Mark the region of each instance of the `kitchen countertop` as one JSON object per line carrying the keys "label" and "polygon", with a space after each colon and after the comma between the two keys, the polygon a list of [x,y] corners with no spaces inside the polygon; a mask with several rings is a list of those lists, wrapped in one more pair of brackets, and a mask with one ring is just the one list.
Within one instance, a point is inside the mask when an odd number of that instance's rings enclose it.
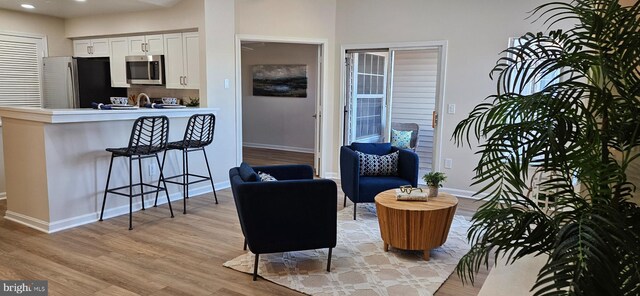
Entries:
{"label": "kitchen countertop", "polygon": [[216,113],[220,108],[196,108],[191,107],[176,109],[162,109],[142,108],[131,110],[101,110],[88,108],[68,109],[51,109],[31,107],[0,107],[0,117],[5,118],[12,118],[47,123],[63,123],[86,122],[125,120],[135,119],[142,116],[151,116],[164,115],[170,118],[183,117],[199,113]]}

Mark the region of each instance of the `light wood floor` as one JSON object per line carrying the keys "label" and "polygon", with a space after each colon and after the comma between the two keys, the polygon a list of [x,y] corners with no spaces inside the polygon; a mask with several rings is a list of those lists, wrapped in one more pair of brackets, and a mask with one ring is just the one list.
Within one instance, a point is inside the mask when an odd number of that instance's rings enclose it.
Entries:
{"label": "light wood floor", "polygon": [[[303,295],[297,292],[261,279],[253,283],[251,276],[223,267],[222,263],[242,254],[243,239],[230,189],[218,190],[219,205],[215,205],[211,194],[191,198],[188,202],[188,215],[182,215],[182,202],[173,202],[175,218],[170,218],[167,205],[133,213],[134,229],[129,232],[127,215],[117,217],[48,235],[7,220],[0,218],[0,279],[7,280],[32,279],[44,279],[49,281],[50,295]],[[484,271],[479,274],[475,287],[468,284],[464,286],[454,273],[435,295],[476,295],[488,272]],[[478,204],[466,199],[460,199],[457,214],[469,217],[476,211]],[[4,217],[7,201],[0,201],[0,217]],[[342,209],[343,193],[339,189],[338,210]]]}

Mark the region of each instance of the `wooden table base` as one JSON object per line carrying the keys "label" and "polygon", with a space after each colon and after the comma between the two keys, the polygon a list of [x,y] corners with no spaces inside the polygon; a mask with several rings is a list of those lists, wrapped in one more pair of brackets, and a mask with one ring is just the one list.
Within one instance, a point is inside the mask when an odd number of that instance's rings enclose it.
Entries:
{"label": "wooden table base", "polygon": [[430,260],[430,250],[445,244],[448,234],[458,202],[457,198],[449,194],[441,192],[438,197],[430,198],[428,202],[410,201],[396,201],[395,190],[391,189],[378,194],[375,198],[377,212],[385,253],[391,245],[396,248],[408,250],[422,250],[424,260]]}

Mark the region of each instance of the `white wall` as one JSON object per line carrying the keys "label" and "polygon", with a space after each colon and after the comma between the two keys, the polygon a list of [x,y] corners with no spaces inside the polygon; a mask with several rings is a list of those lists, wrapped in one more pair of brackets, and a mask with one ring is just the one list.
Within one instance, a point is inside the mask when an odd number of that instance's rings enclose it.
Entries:
{"label": "white wall", "polygon": [[[334,80],[331,75],[336,61],[334,49],[336,45],[335,40],[336,26],[336,0],[235,0],[236,34],[269,39],[284,39],[280,41],[291,39],[302,40],[308,39],[310,43],[314,43],[318,40],[326,40],[327,46],[324,54],[326,59],[325,69],[330,74],[324,83],[323,90],[327,99],[324,108],[335,110],[337,100],[334,96]],[[322,133],[326,133],[325,140],[321,145],[325,147],[326,153],[322,157],[321,169],[328,172],[327,177],[338,176],[330,172],[337,172],[337,162],[338,143],[334,141],[334,131],[338,123],[334,119],[334,114],[324,114]]]}
{"label": "white wall", "polygon": [[[275,43],[264,43],[260,44],[247,44],[255,50],[242,50],[242,88],[243,100],[242,104],[243,146],[266,147],[286,149],[294,151],[313,152],[315,133],[315,121],[312,116],[316,109],[318,69],[317,65],[318,55],[318,45]],[[307,66],[307,98],[252,96],[252,66],[263,64],[302,64]]]}
{"label": "white wall", "polygon": [[[478,1],[474,0],[444,1],[406,0],[389,1],[381,0],[361,1],[357,0],[341,0],[337,2],[336,27],[336,41],[338,45],[447,40],[448,46],[444,96],[444,104],[456,104],[456,114],[441,114],[440,119],[443,131],[441,158],[453,158],[453,169],[440,168],[449,176],[445,187],[462,191],[479,189],[469,187],[474,174],[472,170],[478,159],[470,148],[458,148],[450,139],[456,124],[468,115],[472,108],[493,92],[496,85],[487,77],[500,53],[508,44],[508,38],[521,35],[527,31],[540,30],[539,25],[532,25],[530,20],[524,20],[528,12],[543,0],[523,1],[493,0]],[[340,65],[335,63],[335,84],[339,85],[341,81],[339,74]],[[341,113],[337,103],[333,120],[339,123]],[[336,128],[333,132],[334,142],[339,142],[340,131]],[[337,102],[339,95],[339,87],[336,87],[335,97]],[[334,54],[340,55],[339,45]],[[337,159],[334,159],[335,168],[337,172]]]}
{"label": "white wall", "polygon": [[125,34],[134,34],[142,32],[153,32],[190,29],[202,27],[204,13],[203,15],[204,0],[183,0],[172,7],[154,10],[138,12],[97,15],[67,19],[65,23],[66,29],[66,37],[71,38]]}
{"label": "white wall", "polygon": [[32,34],[43,35],[47,37],[48,49],[49,56],[70,56],[72,53],[72,42],[65,37],[65,21],[60,18],[39,15],[37,14],[25,13],[0,9],[0,32],[19,32]]}

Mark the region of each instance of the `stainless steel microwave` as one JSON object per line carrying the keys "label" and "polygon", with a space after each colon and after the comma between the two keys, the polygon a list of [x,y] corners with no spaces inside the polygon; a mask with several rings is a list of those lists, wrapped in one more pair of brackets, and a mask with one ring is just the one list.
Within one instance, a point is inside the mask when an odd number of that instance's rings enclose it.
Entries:
{"label": "stainless steel microwave", "polygon": [[127,83],[132,84],[157,85],[165,85],[164,68],[164,55],[143,55],[141,56],[125,56]]}

